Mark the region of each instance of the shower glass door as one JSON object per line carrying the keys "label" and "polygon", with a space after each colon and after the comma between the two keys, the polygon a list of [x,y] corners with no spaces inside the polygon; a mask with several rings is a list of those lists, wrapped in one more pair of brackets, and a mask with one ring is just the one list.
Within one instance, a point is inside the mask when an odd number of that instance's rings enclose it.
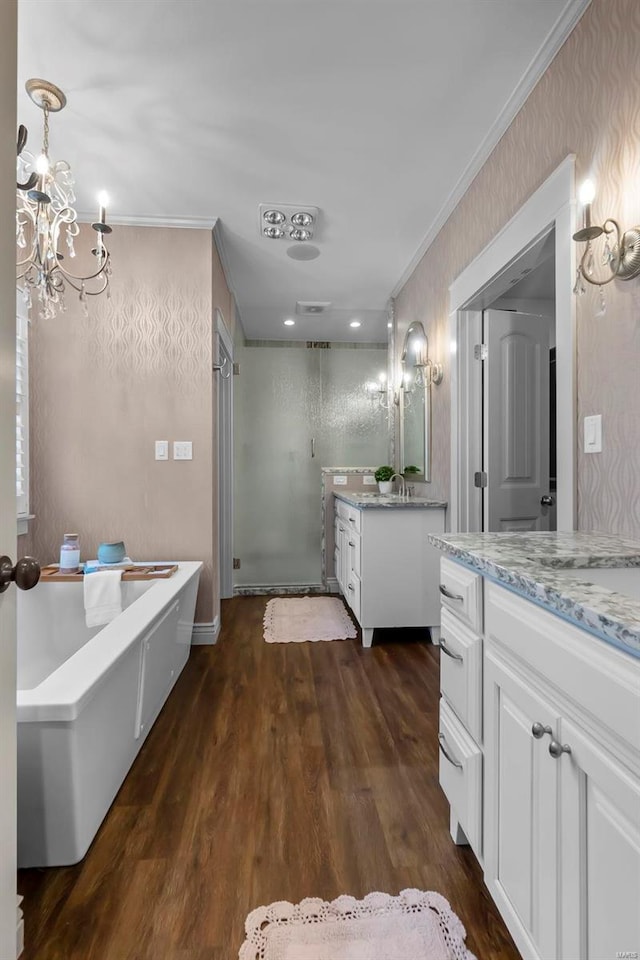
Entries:
{"label": "shower glass door", "polygon": [[234,554],[241,560],[241,568],[235,571],[235,585],[246,587],[308,586],[321,584],[321,467],[374,467],[388,461],[387,411],[366,396],[364,385],[386,367],[386,345],[357,348],[344,344],[332,344],[330,348],[308,348],[303,343],[249,342],[238,349],[240,372],[234,386],[235,450],[235,511]]}

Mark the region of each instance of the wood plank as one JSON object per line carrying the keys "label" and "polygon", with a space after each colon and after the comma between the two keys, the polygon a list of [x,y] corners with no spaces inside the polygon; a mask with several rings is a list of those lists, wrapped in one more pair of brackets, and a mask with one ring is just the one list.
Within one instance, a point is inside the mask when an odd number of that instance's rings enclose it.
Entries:
{"label": "wood plank", "polygon": [[469,848],[456,848],[449,837],[448,806],[438,784],[437,732],[439,651],[422,642],[389,642],[365,651],[357,640],[301,644],[266,644],[261,636],[266,597],[249,597],[223,601],[223,629],[216,647],[197,646],[82,864],[70,868],[20,871],[17,889],[25,896],[26,960],[233,960],[243,939],[245,917],[253,908],[280,899],[297,901],[308,895],[331,899],[345,892],[360,897],[375,889],[395,894],[408,886],[437,890],[447,897],[468,931],[468,947],[482,960],[517,960],[518,954],[484,886],[480,867]]}

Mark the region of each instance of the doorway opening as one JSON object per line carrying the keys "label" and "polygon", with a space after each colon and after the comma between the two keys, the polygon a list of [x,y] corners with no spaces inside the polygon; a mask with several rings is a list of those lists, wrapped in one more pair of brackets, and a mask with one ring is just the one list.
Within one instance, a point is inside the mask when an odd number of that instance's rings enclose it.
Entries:
{"label": "doorway opening", "polygon": [[221,311],[216,307],[214,336],[215,348],[217,415],[217,467],[218,489],[218,552],[219,594],[221,599],[233,596],[233,395],[233,342],[224,321]]}
{"label": "doorway opening", "polygon": [[450,288],[450,319],[452,403],[451,420],[451,530],[456,531],[482,531],[571,530],[575,528],[575,305],[572,290],[575,254],[571,240],[575,216],[573,156],[566,159]]}

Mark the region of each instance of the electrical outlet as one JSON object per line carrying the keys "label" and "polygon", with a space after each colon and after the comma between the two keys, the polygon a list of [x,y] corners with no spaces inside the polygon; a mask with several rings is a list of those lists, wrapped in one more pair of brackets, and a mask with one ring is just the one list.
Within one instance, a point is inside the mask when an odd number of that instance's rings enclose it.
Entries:
{"label": "electrical outlet", "polygon": [[333,480],[333,485],[347,485],[347,477],[344,475],[334,475]]}
{"label": "electrical outlet", "polygon": [[169,456],[169,442],[166,440],[155,440],[155,461],[164,461],[168,460]]}
{"label": "electrical outlet", "polygon": [[173,446],[173,460],[192,460],[192,441],[174,441]]}
{"label": "electrical outlet", "polygon": [[363,478],[363,485],[376,485],[375,475],[364,475]]}

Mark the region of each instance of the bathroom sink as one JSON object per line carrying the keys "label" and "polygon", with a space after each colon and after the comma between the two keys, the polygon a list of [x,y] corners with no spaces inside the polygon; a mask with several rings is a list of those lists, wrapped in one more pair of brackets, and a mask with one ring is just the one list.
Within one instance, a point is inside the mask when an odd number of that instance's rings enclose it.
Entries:
{"label": "bathroom sink", "polygon": [[379,492],[365,492],[357,494],[358,498],[375,499],[384,502],[405,502],[408,498],[401,494],[392,493],[390,494],[383,494]]}
{"label": "bathroom sink", "polygon": [[567,580],[579,580],[583,582],[600,586],[631,598],[640,602],[640,567],[602,567],[600,568],[583,568],[565,569],[557,572],[558,579]]}

